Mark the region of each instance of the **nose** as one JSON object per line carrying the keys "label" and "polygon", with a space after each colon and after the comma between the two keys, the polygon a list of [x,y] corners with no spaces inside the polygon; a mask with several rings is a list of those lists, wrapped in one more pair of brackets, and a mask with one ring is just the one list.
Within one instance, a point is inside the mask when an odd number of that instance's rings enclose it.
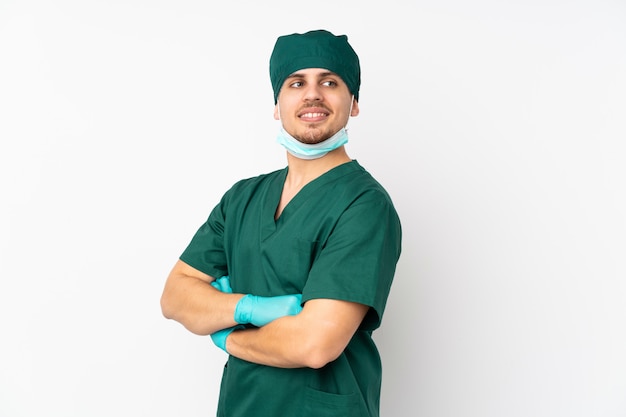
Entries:
{"label": "nose", "polygon": [[303,97],[304,101],[320,101],[324,98],[323,97],[320,86],[316,83],[310,83],[306,85]]}

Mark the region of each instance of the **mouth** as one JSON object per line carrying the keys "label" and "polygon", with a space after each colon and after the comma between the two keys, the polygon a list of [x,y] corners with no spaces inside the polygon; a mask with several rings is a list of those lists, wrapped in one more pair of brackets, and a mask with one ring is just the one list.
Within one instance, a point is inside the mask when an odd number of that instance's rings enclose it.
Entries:
{"label": "mouth", "polygon": [[302,120],[308,122],[315,122],[320,121],[325,119],[329,116],[330,112],[324,109],[320,108],[306,108],[301,111],[297,116]]}

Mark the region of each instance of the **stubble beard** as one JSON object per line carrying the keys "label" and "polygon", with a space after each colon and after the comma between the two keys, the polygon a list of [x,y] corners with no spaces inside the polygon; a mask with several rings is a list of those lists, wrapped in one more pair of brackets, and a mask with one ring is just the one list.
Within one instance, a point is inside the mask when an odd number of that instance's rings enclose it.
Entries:
{"label": "stubble beard", "polygon": [[303,144],[315,145],[323,142],[328,139],[332,136],[328,132],[318,129],[311,125],[307,127],[307,132],[303,135],[298,135],[293,137]]}
{"label": "stubble beard", "polygon": [[[302,135],[294,136],[298,141],[304,144],[314,145],[323,142],[331,137],[333,134],[318,126],[321,125],[318,123],[311,123],[306,125],[304,134]],[[304,106],[304,109],[314,107],[321,107],[330,113],[332,112],[324,105],[319,103],[311,103]]]}

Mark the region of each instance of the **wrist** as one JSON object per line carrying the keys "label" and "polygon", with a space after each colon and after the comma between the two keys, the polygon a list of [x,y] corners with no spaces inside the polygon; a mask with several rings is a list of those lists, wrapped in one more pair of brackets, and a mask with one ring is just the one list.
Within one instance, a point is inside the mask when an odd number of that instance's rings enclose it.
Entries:
{"label": "wrist", "polygon": [[236,323],[242,324],[246,324],[251,322],[253,308],[256,303],[257,296],[247,294],[240,299],[237,304],[235,308],[234,315],[234,319]]}

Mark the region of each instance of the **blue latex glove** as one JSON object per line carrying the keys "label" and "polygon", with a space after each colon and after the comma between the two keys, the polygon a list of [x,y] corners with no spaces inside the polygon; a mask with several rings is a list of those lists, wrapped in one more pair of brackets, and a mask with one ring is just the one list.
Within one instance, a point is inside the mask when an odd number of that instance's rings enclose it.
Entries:
{"label": "blue latex glove", "polygon": [[302,311],[301,302],[302,298],[302,294],[287,295],[268,297],[258,296],[247,294],[237,303],[234,314],[234,318],[237,323],[244,324],[251,324],[258,327],[263,326],[278,318],[290,315],[296,315]]}
{"label": "blue latex glove", "polygon": [[221,349],[228,353],[226,349],[226,340],[229,335],[235,330],[242,329],[246,327],[242,325],[237,325],[232,327],[221,330],[211,334],[211,338],[215,345]]}
{"label": "blue latex glove", "polygon": [[[251,324],[260,327],[278,318],[289,315],[295,315],[302,311],[301,302],[302,296],[299,294],[268,297],[255,296],[250,294],[244,296],[238,303],[235,310],[234,318],[237,323],[244,324]],[[227,293],[233,293],[230,283],[229,276],[223,276],[212,282],[211,285],[222,292]]]}
{"label": "blue latex glove", "polygon": [[211,281],[211,285],[222,292],[227,293],[233,293],[233,291],[230,284],[229,276],[224,276],[219,278],[212,282]]}

